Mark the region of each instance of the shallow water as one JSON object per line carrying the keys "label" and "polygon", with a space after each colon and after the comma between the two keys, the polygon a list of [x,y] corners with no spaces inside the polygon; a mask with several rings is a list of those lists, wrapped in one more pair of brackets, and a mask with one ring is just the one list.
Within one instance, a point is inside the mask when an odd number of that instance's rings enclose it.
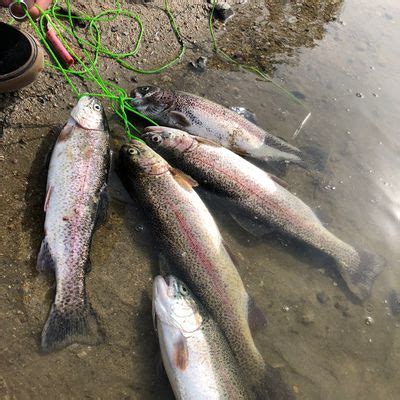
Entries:
{"label": "shallow water", "polygon": [[[290,136],[307,112],[246,72],[227,72],[212,65],[205,74],[197,74],[178,67],[163,84],[199,94],[229,106],[243,106],[255,112],[260,125],[321,157],[317,167],[308,171],[295,166],[276,171],[288,182],[289,188],[313,208],[328,228],[343,240],[385,256],[388,267],[377,279],[370,297],[362,304],[355,302],[325,261],[301,246],[275,235],[262,240],[253,238],[236,225],[229,215],[206,196],[227,243],[236,255],[238,269],[249,292],[268,317],[268,328],[256,335],[256,342],[265,359],[278,368],[301,399],[397,399],[400,391],[400,316],[394,300],[394,291],[400,292],[400,280],[398,243],[400,215],[398,184],[399,159],[400,19],[400,4],[395,0],[346,0],[339,8],[338,19],[326,24],[314,47],[301,47],[289,57],[282,57],[274,74],[280,83],[303,99],[313,116],[294,141]],[[92,271],[88,277],[88,292],[107,334],[107,342],[97,348],[75,345],[63,351],[44,356],[39,351],[40,333],[53,297],[52,278],[36,274],[33,269],[42,234],[43,215],[41,211],[45,182],[45,157],[55,136],[51,135],[36,145],[17,143],[18,162],[6,153],[11,165],[3,175],[0,275],[0,399],[16,399],[54,397],[69,399],[173,399],[166,377],[159,371],[157,341],[153,332],[151,314],[151,278],[158,272],[157,253],[145,215],[128,197],[115,174],[111,175],[110,190],[111,199],[108,222],[96,232],[92,248]],[[116,146],[122,129],[111,119]],[[18,170],[20,164],[30,172],[27,180]],[[293,13],[289,2],[285,2],[288,19]],[[159,81],[148,77],[139,83]],[[34,163],[27,162],[34,150]],[[367,317],[372,317],[373,324],[367,324]]]}

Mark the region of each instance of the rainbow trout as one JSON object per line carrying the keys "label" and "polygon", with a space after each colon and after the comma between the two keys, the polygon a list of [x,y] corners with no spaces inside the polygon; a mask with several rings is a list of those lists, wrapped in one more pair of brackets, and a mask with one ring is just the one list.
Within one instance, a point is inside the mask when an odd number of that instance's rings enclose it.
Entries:
{"label": "rainbow trout", "polygon": [[96,222],[102,217],[105,211],[104,194],[110,161],[109,138],[108,126],[102,105],[96,98],[82,97],[72,111],[69,119],[60,134],[53,150],[48,174],[46,198],[44,208],[46,214],[45,223],[45,236],[38,256],[37,267],[38,271],[54,270],[56,278],[56,296],[42,334],[42,349],[47,352],[64,347],[74,342],[93,344],[100,342],[101,334],[96,315],[92,309],[85,290],[85,274],[90,268],[90,246]]}
{"label": "rainbow trout", "polygon": [[217,324],[198,301],[191,293],[184,283],[172,275],[165,277],[155,276],[153,287],[153,317],[160,344],[163,363],[177,400],[246,400],[254,398],[248,392],[231,349]]}
{"label": "rainbow trout", "polygon": [[168,158],[173,159],[177,166],[201,182],[211,186],[246,211],[248,215],[254,222],[256,220],[299,240],[326,254],[334,259],[339,272],[350,290],[360,299],[365,299],[370,292],[374,280],[384,266],[384,261],[381,257],[365,251],[357,249],[341,240],[327,230],[309,207],[301,200],[292,194],[278,183],[274,177],[235,154],[219,145],[191,135],[179,130],[161,127],[148,127],[144,136],[145,140]]}
{"label": "rainbow trout", "polygon": [[191,134],[215,141],[239,154],[266,161],[287,161],[302,163],[300,156],[301,151],[283,140],[268,133],[236,112],[203,98],[185,92],[165,90],[158,87],[147,86],[135,89],[131,94],[133,106],[139,111],[162,125],[185,130]]}
{"label": "rainbow trout", "polygon": [[177,268],[177,272],[189,286],[196,296],[212,315],[225,335],[240,365],[247,374],[259,383],[264,377],[265,363],[254,343],[248,322],[249,314],[255,311],[241,279],[224,245],[221,235],[213,218],[200,198],[192,188],[196,183],[193,179],[173,168],[162,158],[144,143],[137,141],[121,148],[120,157],[127,187],[130,192],[141,204],[153,223],[154,233],[159,240],[165,255],[170,264]]}

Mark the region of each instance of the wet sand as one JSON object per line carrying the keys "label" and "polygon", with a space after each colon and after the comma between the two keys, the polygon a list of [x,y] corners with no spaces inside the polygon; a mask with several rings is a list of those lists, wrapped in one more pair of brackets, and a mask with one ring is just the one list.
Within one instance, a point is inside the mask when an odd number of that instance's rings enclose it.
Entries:
{"label": "wet sand", "polygon": [[[302,246],[276,235],[260,240],[252,237],[238,227],[215,198],[205,195],[229,246],[236,254],[239,270],[249,292],[268,317],[268,328],[256,335],[256,342],[266,360],[278,368],[300,399],[397,399],[399,391],[400,318],[392,304],[390,293],[400,289],[398,245],[400,210],[398,198],[399,144],[398,131],[400,124],[398,111],[400,58],[399,43],[400,6],[394,1],[380,0],[371,5],[366,0],[293,2],[253,2],[234,6],[237,13],[225,26],[218,24],[217,31],[221,46],[239,59],[269,69],[278,81],[301,98],[313,116],[295,141],[290,136],[306,111],[265,83],[212,57],[207,27],[207,8],[203,2],[195,1],[184,7],[172,1],[172,9],[177,11],[178,23],[190,46],[184,61],[163,75],[143,76],[131,73],[114,64],[104,65],[104,75],[128,90],[137,84],[158,84],[194,92],[229,106],[243,106],[255,112],[259,124],[309,152],[321,156],[320,168],[307,170],[294,166],[280,173],[292,190],[313,208],[331,231],[348,242],[384,255],[388,266],[377,280],[370,298],[362,304],[354,301],[327,261]],[[151,278],[158,272],[157,254],[145,215],[128,197],[115,173],[111,175],[109,219],[95,234],[92,249],[92,270],[87,279],[89,296],[107,335],[105,343],[97,347],[75,345],[51,355],[40,354],[40,336],[54,293],[53,277],[36,273],[35,263],[43,233],[43,205],[47,172],[47,160],[60,127],[64,124],[75,101],[71,91],[59,76],[47,69],[32,86],[12,95],[0,95],[0,334],[0,399],[40,399],[44,397],[66,399],[173,399],[168,382],[159,365],[158,346],[151,319]],[[164,45],[174,42],[165,15],[153,5],[147,6],[127,4],[141,14],[150,31],[142,51],[134,61],[149,67],[158,65],[175,54],[177,47]],[[201,55],[211,56],[207,71],[201,75],[188,68],[187,63]],[[113,146],[117,149],[124,137],[123,128],[109,111]],[[117,46],[125,46],[132,28],[122,21],[116,23]],[[87,12],[98,11],[98,6],[89,2],[84,7]]]}

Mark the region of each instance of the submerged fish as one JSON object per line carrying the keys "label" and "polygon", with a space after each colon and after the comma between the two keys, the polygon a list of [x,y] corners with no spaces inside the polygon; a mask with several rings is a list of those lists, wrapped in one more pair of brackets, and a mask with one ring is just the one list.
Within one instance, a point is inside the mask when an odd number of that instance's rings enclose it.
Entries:
{"label": "submerged fish", "polygon": [[204,204],[192,187],[197,184],[190,177],[173,168],[162,158],[142,142],[137,141],[121,148],[120,156],[125,175],[125,180],[129,190],[141,204],[153,222],[155,234],[161,243],[163,251],[169,262],[177,268],[177,273],[182,276],[196,296],[210,312],[223,331],[240,365],[246,373],[258,383],[264,379],[265,363],[254,343],[247,319],[258,315],[245,289],[242,281],[224,245],[221,235],[213,218]]}
{"label": "submerged fish", "polygon": [[140,87],[134,90],[131,95],[133,97],[132,104],[137,110],[161,124],[175,128],[182,129],[194,135],[209,139],[217,142],[239,154],[266,161],[282,161],[301,162],[301,151],[283,140],[268,133],[247,119],[235,112],[209,100],[188,93],[177,91],[172,91],[150,86],[151,87]]}
{"label": "submerged fish", "polygon": [[154,278],[153,291],[153,315],[155,326],[159,339],[163,363],[177,400],[235,400],[252,398],[248,392],[231,349],[217,324],[198,301],[194,297],[184,283],[173,276],[168,276],[164,279],[161,275]]}
{"label": "submerged fish", "polygon": [[231,200],[247,212],[250,223],[262,223],[293,237],[317,249],[333,258],[340,273],[350,290],[361,299],[365,299],[370,292],[374,280],[384,266],[384,261],[381,257],[363,250],[359,250],[341,240],[327,230],[309,207],[301,200],[279,184],[279,180],[235,154],[219,145],[176,129],[160,127],[148,127],[144,136],[145,140],[168,158],[173,158],[177,166],[192,176],[200,182],[204,182]]}
{"label": "submerged fish", "polygon": [[108,126],[102,105],[96,98],[82,97],[72,111],[69,119],[60,134],[53,150],[48,174],[46,198],[44,208],[46,214],[45,223],[45,237],[42,243],[36,266],[39,271],[54,270],[56,278],[56,296],[42,334],[42,350],[49,351],[63,347],[75,342],[90,344],[98,343],[101,339],[97,318],[90,305],[85,288],[85,274],[90,268],[90,246],[96,222],[102,217],[105,210],[104,196],[110,161],[109,138]]}

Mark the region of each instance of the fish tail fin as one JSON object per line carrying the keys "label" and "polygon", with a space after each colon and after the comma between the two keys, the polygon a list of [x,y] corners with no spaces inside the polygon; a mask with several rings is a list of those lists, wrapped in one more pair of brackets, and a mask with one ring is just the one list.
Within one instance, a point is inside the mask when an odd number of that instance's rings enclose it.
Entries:
{"label": "fish tail fin", "polygon": [[342,275],[347,285],[353,294],[357,296],[361,300],[365,300],[369,295],[376,277],[382,272],[386,264],[385,259],[381,256],[365,250],[358,250],[358,263],[346,267],[341,269]]}
{"label": "fish tail fin", "polygon": [[96,345],[104,341],[104,335],[100,327],[97,315],[86,298],[84,304],[78,307],[68,306],[59,307],[57,304],[53,303],[46,323],[43,329],[42,336],[41,345],[43,352],[49,352],[63,348],[71,344],[76,343],[91,345]]}
{"label": "fish tail fin", "polygon": [[277,162],[287,162],[299,164],[303,164],[302,157],[301,159],[300,153],[298,154],[275,148],[271,148],[269,145],[265,144],[258,148],[248,151],[247,155],[250,157],[268,162],[274,161]]}

